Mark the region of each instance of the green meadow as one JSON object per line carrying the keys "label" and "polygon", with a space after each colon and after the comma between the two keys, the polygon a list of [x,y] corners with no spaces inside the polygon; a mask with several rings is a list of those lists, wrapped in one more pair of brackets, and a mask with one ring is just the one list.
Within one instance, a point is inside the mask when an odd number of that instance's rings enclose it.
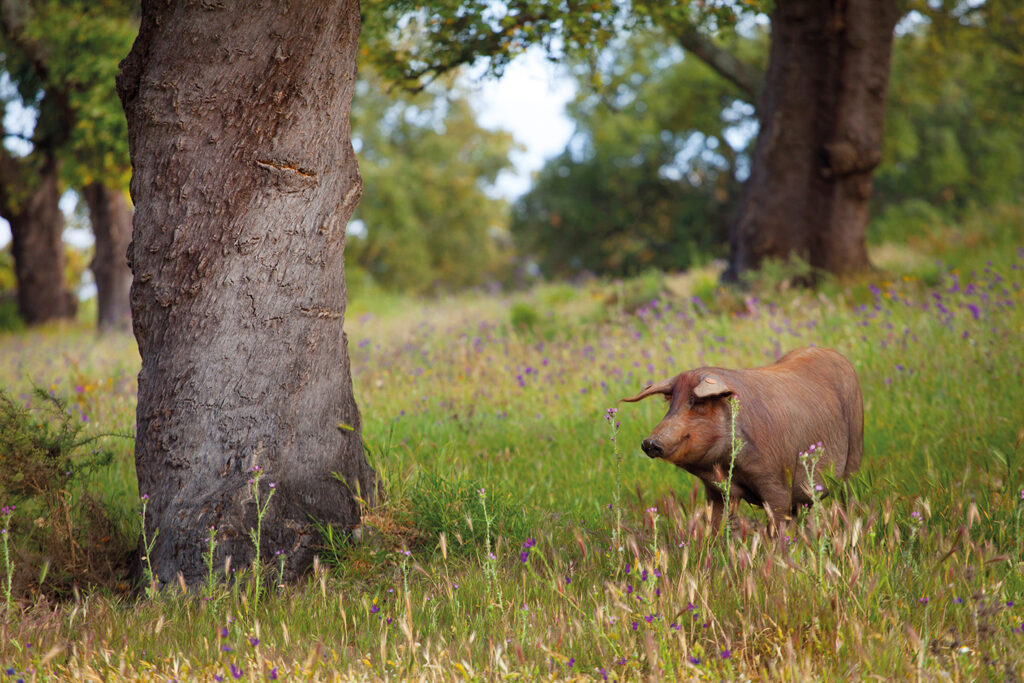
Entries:
{"label": "green meadow", "polygon": [[[385,490],[356,532],[323,528],[320,560],[301,585],[278,585],[275,560],[223,582],[225,567],[212,567],[209,585],[145,592],[128,570],[139,543],[139,499],[132,458],[138,353],[131,335],[97,337],[90,322],[0,333],[5,430],[31,442],[33,429],[64,449],[50,454],[49,485],[0,475],[3,535],[0,568],[0,680],[683,680],[1018,679],[1024,671],[1024,207],[1005,207],[900,243],[874,247],[875,274],[852,282],[825,280],[815,291],[787,287],[788,265],[770,269],[746,290],[721,289],[713,264],[674,276],[652,272],[633,280],[541,285],[527,292],[420,299],[355,293],[345,322],[366,449]],[[764,513],[743,504],[726,533],[713,534],[698,481],[682,470],[644,457],[638,444],[663,415],[663,402],[617,403],[651,382],[703,364],[736,367],[765,365],[792,348],[811,344],[835,348],[854,362],[865,397],[865,452],[860,472],[775,537],[767,533]],[[0,454],[9,474],[14,449]]]}

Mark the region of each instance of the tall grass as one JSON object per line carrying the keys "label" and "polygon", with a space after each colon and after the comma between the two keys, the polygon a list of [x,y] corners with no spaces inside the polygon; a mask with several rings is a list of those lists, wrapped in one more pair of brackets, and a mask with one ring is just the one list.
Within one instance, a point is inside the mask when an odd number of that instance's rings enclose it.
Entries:
{"label": "tall grass", "polygon": [[[541,289],[525,295],[449,300],[432,309],[390,302],[385,315],[366,302],[348,325],[356,390],[374,463],[390,494],[368,514],[357,544],[332,531],[316,569],[301,586],[267,588],[259,601],[232,587],[174,589],[141,601],[108,586],[56,604],[38,590],[6,612],[0,625],[0,667],[20,676],[258,680],[299,675],[314,680],[367,679],[726,679],[975,678],[1019,676],[1024,670],[1024,580],[1021,545],[1024,504],[1024,249],[1019,220],[1009,238],[1004,225],[947,254],[936,243],[917,245],[910,270],[900,272],[900,250],[890,252],[886,273],[867,281],[826,283],[821,294],[773,287],[746,294],[700,286],[698,297],[672,281],[633,312],[617,304],[625,287],[615,283]],[[639,455],[638,443],[661,416],[654,402],[621,407],[609,432],[608,409],[647,383],[699,365],[749,366],[767,363],[791,348],[812,343],[834,347],[852,359],[862,382],[867,414],[863,468],[841,495],[832,495],[778,538],[766,534],[764,513],[742,506],[730,535],[712,533],[701,487],[687,473]],[[128,340],[117,341],[108,355],[79,327],[5,335],[0,347],[19,367],[0,370],[6,386],[23,392],[31,381],[68,396],[99,430],[131,428],[136,360]],[[95,486],[127,509],[138,500],[126,451],[110,470],[93,474]],[[510,323],[512,306],[536,312],[529,327]],[[18,506],[10,539],[17,544],[19,525],[30,524]]]}

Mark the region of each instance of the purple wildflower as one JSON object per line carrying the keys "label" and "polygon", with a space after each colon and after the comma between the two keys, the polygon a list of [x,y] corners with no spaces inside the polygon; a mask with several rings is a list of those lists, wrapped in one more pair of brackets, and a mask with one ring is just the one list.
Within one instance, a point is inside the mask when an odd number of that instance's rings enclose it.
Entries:
{"label": "purple wildflower", "polygon": [[572,668],[573,667],[575,662],[575,658],[573,657],[571,657],[568,662],[567,666],[570,668]]}
{"label": "purple wildflower", "polygon": [[272,680],[276,680],[278,677],[278,672],[277,667],[273,667],[268,673],[268,679]]}
{"label": "purple wildflower", "polygon": [[724,659],[728,659],[730,658],[732,653],[730,649],[723,649],[721,653],[721,658]]}
{"label": "purple wildflower", "polygon": [[233,662],[230,667],[232,675],[236,680],[241,678],[242,674],[242,670],[237,667]]}
{"label": "purple wildflower", "polygon": [[930,599],[930,598],[926,596],[922,596],[924,597],[919,598],[919,603],[923,605],[927,605],[929,603]]}
{"label": "purple wildflower", "polygon": [[691,664],[695,665],[699,665],[701,661],[699,658],[692,655],[688,657],[688,660]]}
{"label": "purple wildflower", "polygon": [[523,550],[520,554],[520,559],[521,563],[526,563],[528,560],[530,554],[529,550]]}
{"label": "purple wildflower", "polygon": [[248,640],[251,646],[256,647],[259,643],[259,639],[255,637],[249,637]]}
{"label": "purple wildflower", "polygon": [[377,604],[373,604],[370,608],[370,614],[373,614],[378,613],[380,608]]}
{"label": "purple wildflower", "polygon": [[227,638],[229,634],[229,631],[227,626],[225,626],[221,628],[220,633],[220,637],[223,638]]}
{"label": "purple wildflower", "polygon": [[522,543],[522,547],[526,549],[533,548],[536,544],[536,540],[533,538],[528,538]]}
{"label": "purple wildflower", "polygon": [[634,631],[638,630],[638,622],[634,621],[631,624],[631,629]]}

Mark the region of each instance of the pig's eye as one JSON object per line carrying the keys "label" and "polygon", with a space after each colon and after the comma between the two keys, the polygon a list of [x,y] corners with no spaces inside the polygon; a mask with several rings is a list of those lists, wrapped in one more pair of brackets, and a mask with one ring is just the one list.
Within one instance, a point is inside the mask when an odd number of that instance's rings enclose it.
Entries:
{"label": "pig's eye", "polygon": [[695,413],[700,414],[704,414],[707,409],[707,402],[695,399],[691,399],[690,406],[690,410]]}

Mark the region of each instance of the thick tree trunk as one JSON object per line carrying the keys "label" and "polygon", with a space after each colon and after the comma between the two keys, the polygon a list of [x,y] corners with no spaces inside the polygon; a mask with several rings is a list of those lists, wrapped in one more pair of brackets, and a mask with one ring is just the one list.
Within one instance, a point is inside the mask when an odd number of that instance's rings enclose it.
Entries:
{"label": "thick tree trunk", "polygon": [[65,287],[65,254],[62,236],[66,221],[59,207],[58,163],[50,157],[46,159],[39,170],[34,185],[27,187],[15,187],[12,181],[15,174],[25,175],[26,169],[13,169],[17,163],[8,157],[5,162],[11,169],[10,173],[4,172],[2,180],[7,187],[0,189],[0,208],[11,226],[12,238],[12,252],[15,264],[18,308],[22,318],[30,325],[57,319],[74,317],[77,307],[75,296]]}
{"label": "thick tree trunk", "polygon": [[343,254],[346,224],[361,195],[361,183],[350,139],[349,108],[355,80],[360,11],[358,0],[309,0],[299,3],[268,3],[252,0],[223,3],[185,3],[154,0],[143,3],[140,33],[117,82],[127,116],[133,169],[134,233],[129,259],[134,275],[131,296],[134,328],[142,358],[138,392],[136,458],[140,492],[149,496],[147,532],[157,540],[149,559],[162,582],[173,581],[180,571],[189,583],[202,578],[207,528],[219,530],[218,562],[230,554],[236,567],[251,563],[254,552],[247,533],[256,526],[256,506],[250,482],[254,466],[263,468],[262,501],[277,484],[262,527],[264,559],[285,550],[290,577],[310,565],[318,542],[309,518],[351,529],[361,519],[357,494],[372,500],[376,484],[362,448],[359,414],[353,397],[343,320],[346,300]]}
{"label": "thick tree trunk", "polygon": [[82,189],[82,195],[87,204],[95,240],[94,256],[90,264],[97,287],[98,317],[99,330],[128,329],[131,324],[130,291],[132,276],[128,263],[126,253],[131,240],[132,216],[126,197],[122,191],[109,188],[101,183],[93,183]]}
{"label": "thick tree trunk", "polygon": [[816,268],[839,274],[867,269],[866,232],[873,171],[881,159],[885,96],[889,78],[894,26],[898,16],[895,0],[777,0],[772,17],[771,49],[763,97],[759,109],[760,128],[753,155],[751,171],[731,231],[731,257],[726,279],[734,279],[744,271],[758,268],[764,259],[798,256]]}

